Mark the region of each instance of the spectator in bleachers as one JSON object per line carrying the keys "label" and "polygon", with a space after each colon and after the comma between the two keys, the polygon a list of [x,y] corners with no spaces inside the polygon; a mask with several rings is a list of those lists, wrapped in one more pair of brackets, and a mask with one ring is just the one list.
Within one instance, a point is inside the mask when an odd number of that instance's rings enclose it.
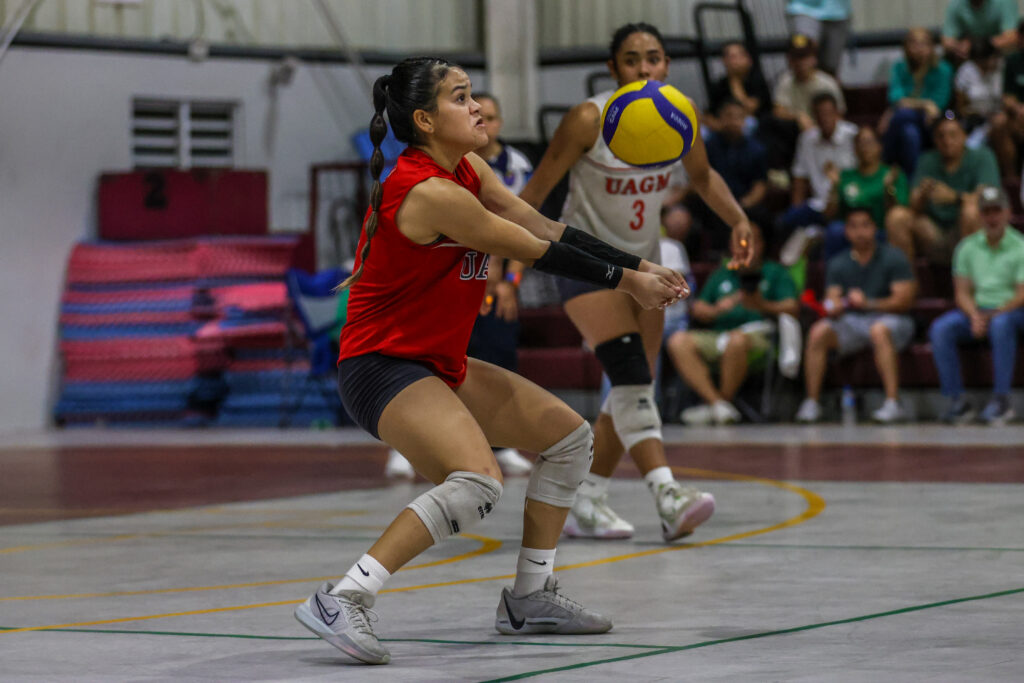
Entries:
{"label": "spectator in bleachers", "polygon": [[998,159],[1000,171],[1004,178],[1015,177],[1020,173],[1020,149],[1024,141],[1024,20],[1018,25],[1016,50],[1007,56],[1004,62],[1002,84],[1002,111],[993,118],[988,140]]}
{"label": "spectator in bleachers", "polygon": [[988,41],[981,39],[973,39],[969,60],[960,65],[956,72],[954,83],[957,113],[962,119],[969,134],[967,143],[969,147],[977,147],[986,141],[990,125],[990,120],[1001,110],[1002,88],[1001,56]]}
{"label": "spectator in bleachers", "polygon": [[942,393],[950,401],[942,419],[947,422],[960,423],[969,421],[973,416],[972,408],[965,398],[957,346],[988,337],[992,350],[993,374],[993,395],[981,413],[981,419],[991,425],[1001,425],[1015,416],[1008,399],[1015,368],[1018,336],[1024,331],[1024,236],[1008,226],[1009,204],[1003,188],[993,185],[980,188],[978,202],[984,229],[963,239],[957,247],[953,261],[956,308],[932,322],[929,335]]}
{"label": "spectator in bleachers", "polygon": [[971,149],[966,148],[966,134],[960,122],[950,111],[933,126],[935,149],[925,152],[920,158],[912,185],[910,204],[915,216],[908,230],[894,230],[889,233],[890,242],[912,257],[920,249],[931,261],[948,263],[956,243],[963,237],[972,234],[981,226],[977,203],[977,190],[982,185],[1000,185],[1000,178],[994,154],[986,147]]}
{"label": "spectator in bleachers", "polygon": [[850,28],[851,8],[850,0],[788,0],[786,9],[791,33],[805,34],[820,44],[818,57],[823,70],[834,76],[838,76],[838,71]]}
{"label": "spectator in bleachers", "polygon": [[910,263],[900,250],[878,242],[875,214],[868,206],[857,206],[848,212],[845,223],[846,235],[851,247],[828,261],[826,273],[825,307],[829,316],[814,323],[808,334],[804,355],[806,397],[799,407],[795,420],[808,423],[821,419],[820,397],[829,353],[835,351],[841,358],[872,347],[876,366],[881,377],[886,398],[882,406],[871,414],[876,422],[889,423],[905,420],[906,415],[898,396],[898,355],[912,340],[914,329],[913,319],[908,313],[914,301],[915,283]]}
{"label": "spectator in bleachers", "polygon": [[[777,263],[764,261],[764,241],[760,231],[754,225],[752,246],[754,255],[751,265],[740,270],[729,269],[724,263],[712,273],[691,308],[692,319],[707,325],[712,329],[676,331],[667,340],[666,349],[677,371],[705,403],[685,410],[681,417],[686,424],[725,424],[740,421],[741,415],[731,402],[743,383],[752,362],[763,362],[771,343],[766,323],[769,317],[785,313],[795,316],[799,310],[796,288],[788,272]],[[717,387],[713,381],[709,366],[712,362],[720,364],[720,381]]]}
{"label": "spectator in bleachers", "polygon": [[707,130],[718,132],[722,129],[719,114],[723,104],[728,100],[734,100],[742,106],[746,117],[745,128],[747,132],[756,127],[757,119],[772,112],[771,93],[760,69],[756,68],[749,52],[742,42],[734,41],[725,44],[722,49],[722,60],[726,74],[710,85],[708,92],[708,111],[703,115]]}
{"label": "spectator in bleachers", "polygon": [[1018,0],[951,0],[946,8],[945,17],[942,29],[942,45],[948,57],[959,63],[969,58],[972,38],[980,38],[986,40],[998,51],[1007,51],[1013,49],[1017,40],[1016,27],[1019,17]]}
{"label": "spectator in bleachers", "polygon": [[840,86],[834,78],[818,68],[816,43],[805,34],[796,34],[791,37],[787,51],[788,70],[781,75],[775,87],[773,94],[775,116],[781,119],[795,121],[802,132],[814,127],[813,99],[820,93],[831,93],[841,115],[845,112],[846,106]]}
{"label": "spectator in bleachers", "polygon": [[874,129],[864,126],[859,129],[854,139],[854,149],[857,162],[855,168],[840,170],[825,212],[829,218],[836,219],[829,223],[825,237],[824,253],[826,261],[850,246],[846,233],[845,221],[851,211],[862,208],[870,211],[875,225],[887,234],[891,231],[907,231],[914,217],[907,205],[909,201],[909,184],[906,176],[900,168],[881,163],[882,147]]}
{"label": "spectator in bleachers", "polygon": [[[717,113],[720,126],[718,132],[711,134],[705,144],[709,163],[721,176],[751,221],[763,225],[770,217],[762,204],[767,192],[767,167],[764,146],[751,134],[745,132],[746,108],[738,101],[728,97],[722,103]],[[686,187],[683,191],[686,204],[702,233],[701,244],[706,243],[715,251],[723,251],[728,248],[729,228],[722,220],[695,192]]]}
{"label": "spectator in bleachers", "polygon": [[883,135],[884,157],[888,163],[898,163],[909,176],[913,176],[920,153],[930,142],[930,128],[950,103],[953,72],[948,62],[939,59],[931,32],[917,26],[908,31],[903,42],[904,59],[896,62],[891,66],[888,94],[890,109],[883,117],[879,127]]}
{"label": "spectator in bleachers", "polygon": [[778,220],[776,234],[772,236],[779,242],[786,241],[779,254],[784,264],[791,265],[803,254],[808,244],[822,236],[826,218],[824,213],[833,187],[842,170],[856,166],[854,139],[858,130],[855,125],[842,119],[838,102],[831,92],[822,92],[814,96],[812,108],[816,125],[801,133],[792,170],[793,181],[791,196],[791,206]]}

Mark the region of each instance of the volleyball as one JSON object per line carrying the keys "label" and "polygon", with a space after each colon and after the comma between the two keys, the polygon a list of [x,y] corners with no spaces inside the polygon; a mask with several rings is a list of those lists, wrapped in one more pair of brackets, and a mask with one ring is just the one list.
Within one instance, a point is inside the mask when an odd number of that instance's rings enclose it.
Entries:
{"label": "volleyball", "polygon": [[640,167],[658,167],[673,163],[687,154],[698,132],[698,117],[688,98],[675,87],[652,80],[631,83],[617,90],[608,100],[602,114],[602,137],[614,155],[627,164]]}

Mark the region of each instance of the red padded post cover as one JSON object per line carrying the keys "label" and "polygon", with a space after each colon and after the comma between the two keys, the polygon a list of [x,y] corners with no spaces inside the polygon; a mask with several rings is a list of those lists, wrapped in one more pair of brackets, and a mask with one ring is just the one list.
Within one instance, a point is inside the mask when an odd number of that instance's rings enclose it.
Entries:
{"label": "red padded post cover", "polygon": [[208,235],[264,235],[268,229],[268,182],[266,170],[194,169],[186,171],[171,169],[152,169],[100,174],[98,193],[98,225],[100,238],[111,240],[136,240],[167,239]]}

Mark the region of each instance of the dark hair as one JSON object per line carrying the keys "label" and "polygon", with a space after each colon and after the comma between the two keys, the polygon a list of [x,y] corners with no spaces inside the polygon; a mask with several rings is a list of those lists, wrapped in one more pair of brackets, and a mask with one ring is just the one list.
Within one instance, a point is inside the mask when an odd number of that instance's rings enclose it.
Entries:
{"label": "dark hair", "polygon": [[972,60],[982,60],[987,59],[995,55],[997,51],[995,47],[990,40],[984,37],[977,36],[971,39],[970,44],[969,58]]}
{"label": "dark hair", "polygon": [[729,40],[723,44],[721,50],[720,54],[724,56],[725,52],[731,47],[736,46],[740,46],[750,57],[750,52],[746,45],[743,41],[739,40]]}
{"label": "dark hair", "polygon": [[390,74],[379,77],[373,84],[373,98],[374,114],[369,125],[369,133],[373,148],[369,168],[373,181],[370,196],[370,212],[363,226],[366,238],[360,257],[360,264],[354,273],[336,287],[336,292],[345,289],[359,280],[370,252],[370,245],[378,225],[378,214],[382,198],[382,189],[380,177],[385,161],[380,147],[387,134],[388,125],[383,116],[385,110],[395,137],[400,141],[412,144],[422,141],[413,121],[413,115],[416,110],[435,111],[437,105],[438,87],[454,65],[446,60],[432,57],[407,58],[395,66]]}
{"label": "dark hair", "polygon": [[731,106],[737,106],[745,110],[744,105],[738,100],[732,96],[728,96],[719,103],[715,113],[720,116],[726,107]]}
{"label": "dark hair", "polygon": [[647,33],[656,38],[664,50],[664,40],[659,30],[654,26],[645,22],[635,22],[626,24],[616,29],[613,34],[610,46],[610,58],[614,64],[617,52],[628,37],[635,33]]}
{"label": "dark hair", "polygon": [[822,103],[827,101],[832,103],[838,109],[838,100],[832,92],[826,91],[819,91],[812,97],[811,104],[812,110]]}
{"label": "dark hair", "polygon": [[875,217],[869,207],[862,206],[848,208],[845,215],[844,222],[850,218],[853,215],[857,213],[862,213],[866,215],[873,224],[875,224]]}

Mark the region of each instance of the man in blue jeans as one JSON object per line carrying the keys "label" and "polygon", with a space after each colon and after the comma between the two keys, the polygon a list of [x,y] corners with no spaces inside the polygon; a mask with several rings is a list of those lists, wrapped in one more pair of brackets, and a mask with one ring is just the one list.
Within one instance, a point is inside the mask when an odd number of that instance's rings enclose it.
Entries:
{"label": "man in blue jeans", "polygon": [[945,314],[932,323],[929,333],[942,392],[950,401],[942,420],[960,424],[973,418],[973,410],[965,399],[957,346],[971,341],[988,338],[992,348],[994,384],[992,397],[981,413],[981,420],[991,425],[1001,425],[1015,417],[1009,399],[1016,357],[1018,336],[1024,329],[1024,236],[1008,226],[1009,208],[1007,197],[1001,188],[989,185],[979,188],[979,209],[982,219],[982,229],[964,238],[956,248],[953,260],[956,309]]}

